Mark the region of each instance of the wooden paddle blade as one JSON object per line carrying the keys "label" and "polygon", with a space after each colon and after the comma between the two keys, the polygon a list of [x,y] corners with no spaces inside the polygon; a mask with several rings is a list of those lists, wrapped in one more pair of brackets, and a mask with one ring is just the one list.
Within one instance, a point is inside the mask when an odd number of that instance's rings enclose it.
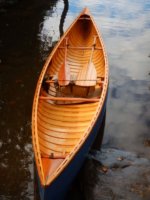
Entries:
{"label": "wooden paddle blade", "polygon": [[75,85],[82,86],[95,86],[96,84],[97,77],[97,73],[94,65],[91,61],[88,65],[84,65],[82,69],[79,71],[76,82],[75,81]]}
{"label": "wooden paddle blade", "polygon": [[58,82],[60,86],[67,86],[70,82],[70,69],[67,63],[63,63],[58,73]]}

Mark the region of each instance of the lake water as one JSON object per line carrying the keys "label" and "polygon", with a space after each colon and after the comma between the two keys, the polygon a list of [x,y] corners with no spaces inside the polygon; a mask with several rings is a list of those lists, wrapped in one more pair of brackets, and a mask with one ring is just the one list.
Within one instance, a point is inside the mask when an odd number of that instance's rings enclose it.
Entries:
{"label": "lake water", "polygon": [[46,0],[40,1],[11,0],[7,1],[3,0],[0,3],[0,157],[1,161],[0,166],[0,199],[5,200],[24,200],[35,199],[34,190],[33,155],[31,137],[31,113],[33,97],[36,84],[39,75],[46,58],[52,47],[59,38],[62,33],[66,30],[73,20],[81,11],[86,6],[89,8],[102,35],[108,55],[110,75],[110,80],[107,107],[103,145],[122,149],[134,152],[145,157],[150,158],[150,77],[150,0],[135,0],[131,1],[127,0],[117,0],[113,2],[110,0],[83,0],[75,1],[71,0],[49,1]]}

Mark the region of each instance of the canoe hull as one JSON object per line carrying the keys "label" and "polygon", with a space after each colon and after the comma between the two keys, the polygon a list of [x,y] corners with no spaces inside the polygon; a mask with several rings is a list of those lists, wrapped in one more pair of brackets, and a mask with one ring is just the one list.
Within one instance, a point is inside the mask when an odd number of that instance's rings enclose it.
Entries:
{"label": "canoe hull", "polygon": [[38,185],[40,197],[41,200],[49,200],[47,199],[54,200],[66,200],[67,191],[68,191],[71,184],[75,178],[81,168],[92,145],[99,131],[100,126],[101,126],[106,109],[106,102],[107,98],[106,98],[101,112],[92,130],[84,144],[78,152],[73,159],[61,174],[54,180],[50,186],[44,187],[41,185],[40,180],[37,172]]}
{"label": "canoe hull", "polygon": [[[41,200],[66,200],[66,195],[69,187],[82,166],[88,152],[91,146],[92,145],[102,123],[104,114],[106,109],[106,104],[108,85],[108,62],[103,42],[92,17],[86,8],[81,13],[75,20],[55,47],[51,54],[49,55],[40,75],[34,97],[32,117],[32,134],[35,159],[38,180],[39,190]],[[66,67],[70,66],[70,72],[71,72],[69,85],[61,86],[61,84],[64,84],[64,79],[60,80],[58,78],[60,71],[62,76],[66,74],[64,68],[61,72],[61,66],[67,61]],[[69,46],[65,41],[69,39]],[[66,45],[67,45],[67,57],[66,54]],[[62,81],[60,85],[58,81]]]}

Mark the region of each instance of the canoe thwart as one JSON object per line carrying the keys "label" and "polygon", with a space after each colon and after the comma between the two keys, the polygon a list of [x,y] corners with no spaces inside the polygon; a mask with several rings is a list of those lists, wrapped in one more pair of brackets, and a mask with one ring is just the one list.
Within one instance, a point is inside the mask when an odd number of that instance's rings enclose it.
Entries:
{"label": "canoe thwart", "polygon": [[80,17],[79,20],[92,20],[88,17]]}
{"label": "canoe thwart", "polygon": [[[50,79],[52,80],[47,80],[44,82],[49,83],[58,83],[56,82],[58,81],[54,80]],[[103,84],[104,82],[104,81],[97,79],[95,80],[94,81],[96,81],[97,84]],[[74,84],[74,80],[70,80],[70,83]],[[92,81],[94,80],[79,80],[82,81]]]}
{"label": "canoe thwart", "polygon": [[[86,47],[82,46],[74,47],[76,46],[70,46],[68,45],[67,49],[71,49],[82,50],[92,50],[93,47],[91,47],[85,46]],[[95,47],[94,45],[94,50],[102,50],[102,47]],[[63,46],[60,46],[59,49],[64,49],[67,47]]]}
{"label": "canoe thwart", "polygon": [[82,98],[78,97],[80,98],[72,97],[57,97],[45,96],[41,96],[38,98],[42,100],[46,100],[61,101],[78,101],[93,102],[98,102],[99,100],[99,98]]}

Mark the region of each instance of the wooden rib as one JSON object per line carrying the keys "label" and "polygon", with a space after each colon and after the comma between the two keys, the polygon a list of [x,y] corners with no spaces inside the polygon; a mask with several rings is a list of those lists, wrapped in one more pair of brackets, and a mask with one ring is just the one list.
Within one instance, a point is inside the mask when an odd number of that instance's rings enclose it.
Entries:
{"label": "wooden rib", "polygon": [[86,125],[84,126],[76,126],[75,123],[73,127],[66,127],[68,126],[64,127],[66,126],[62,127],[60,126],[47,123],[38,116],[37,120],[38,122],[38,126],[41,126],[49,130],[55,131],[58,132],[73,132],[71,133],[75,132],[73,133],[80,132],[84,132],[87,126]]}
{"label": "wooden rib", "polygon": [[[65,138],[59,138],[51,136],[52,135],[49,136],[46,134],[40,131],[39,130],[39,135],[42,139],[47,141],[48,142],[59,145],[64,145],[62,144],[69,145],[74,145],[78,142],[79,138],[69,138],[71,139]],[[69,133],[68,134],[69,136]]]}
{"label": "wooden rib", "polygon": [[48,115],[52,114],[50,113],[55,114],[56,112],[56,116],[59,115],[66,117],[66,116],[73,117],[74,115],[74,119],[76,117],[82,116],[80,117],[86,117],[88,115],[93,116],[91,115],[95,113],[95,110],[97,106],[97,102],[92,104],[83,104],[83,106],[79,105],[78,104],[74,105],[74,108],[73,105],[64,105],[60,107],[60,106],[59,104],[57,108],[57,105],[48,103],[47,101],[40,101],[40,107],[44,107],[43,108],[48,110],[46,111],[50,114]]}
{"label": "wooden rib", "polygon": [[[63,152],[61,153],[66,152],[68,153],[73,149],[74,145],[67,145],[69,146],[65,145],[58,145],[51,143],[51,144],[48,142],[44,140],[39,137],[39,140],[40,146],[41,144],[40,149],[42,149],[43,148],[44,149],[48,151],[55,150],[53,151],[59,152]],[[43,147],[41,148],[41,145]],[[48,154],[50,154],[49,152]]]}
{"label": "wooden rib", "polygon": [[52,104],[46,101],[39,101],[39,103],[40,107],[42,103],[42,106],[44,106],[48,109],[52,109],[56,111],[63,112],[73,113],[71,114],[74,115],[75,113],[82,114],[83,112],[88,114],[90,112],[95,112],[95,108],[96,109],[98,104],[97,102],[93,102],[91,105],[91,103],[83,104],[81,107],[81,104],[69,105],[58,105]]}
{"label": "wooden rib", "polygon": [[65,121],[77,123],[75,122],[81,122],[82,120],[86,121],[90,121],[94,113],[93,112],[83,113],[80,115],[80,113],[73,114],[69,113],[62,112],[56,113],[56,111],[50,110],[45,109],[47,108],[41,107],[40,107],[38,111],[41,113],[43,113],[44,116],[48,118],[51,118],[55,120]]}
{"label": "wooden rib", "polygon": [[63,128],[64,127],[70,128],[74,127],[74,128],[78,126],[79,123],[80,127],[85,127],[89,121],[88,122],[86,121],[80,121],[82,122],[77,121],[79,122],[75,121],[77,122],[71,121],[73,122],[67,121],[61,121],[54,119],[48,118],[44,115],[38,112],[38,117],[44,122],[50,125],[58,126]]}
{"label": "wooden rib", "polygon": [[59,138],[62,139],[62,138],[67,139],[73,139],[80,138],[82,135],[83,131],[77,131],[77,130],[73,132],[74,131],[67,132],[63,131],[65,132],[58,131],[54,129],[51,130],[51,128],[47,129],[46,127],[42,127],[40,123],[38,126],[38,131],[41,131],[45,134],[49,136],[51,136],[55,137],[59,139]]}

